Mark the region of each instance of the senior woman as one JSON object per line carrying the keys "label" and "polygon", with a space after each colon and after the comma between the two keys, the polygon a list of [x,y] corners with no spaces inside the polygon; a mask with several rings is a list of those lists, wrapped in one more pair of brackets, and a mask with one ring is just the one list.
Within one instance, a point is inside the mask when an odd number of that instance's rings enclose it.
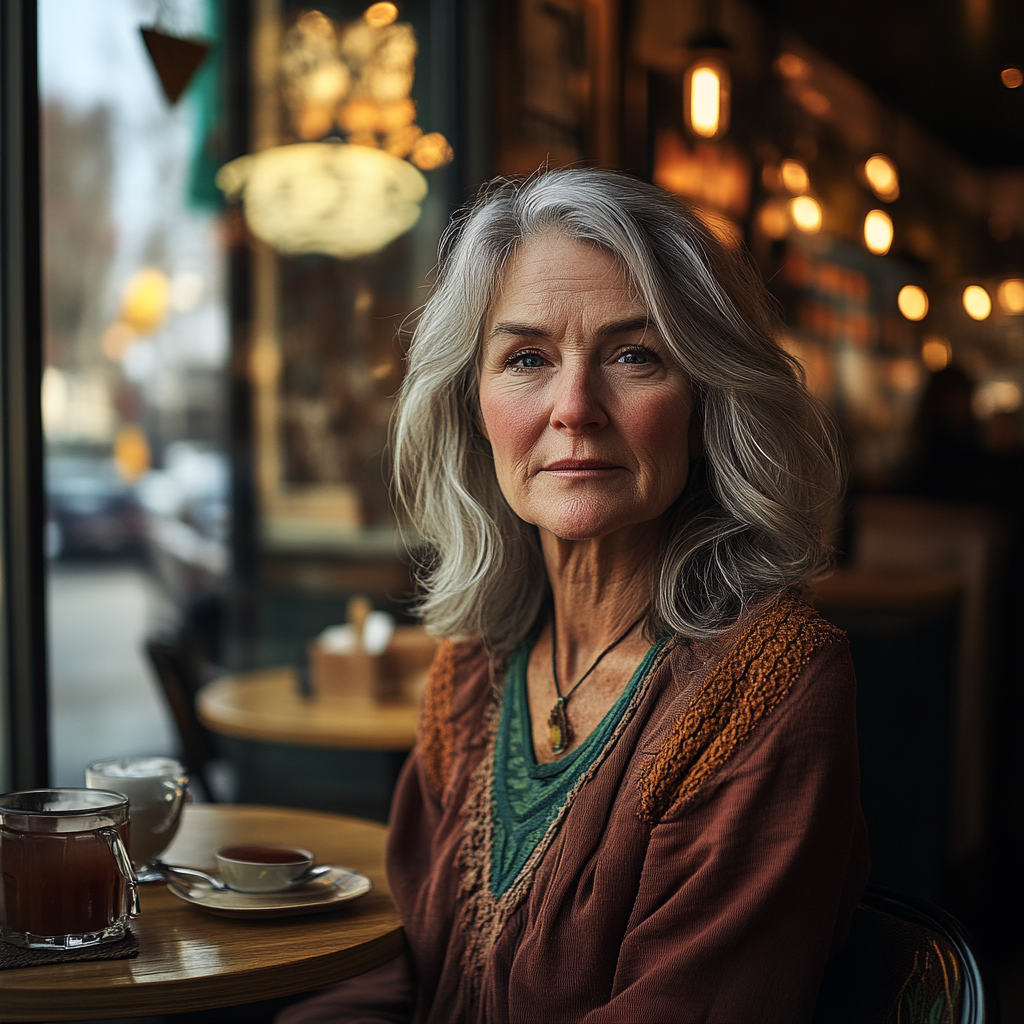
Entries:
{"label": "senior woman", "polygon": [[867,872],[867,842],[858,800],[853,675],[845,639],[797,596],[796,588],[828,568],[829,530],[842,487],[842,464],[828,418],[807,392],[798,369],[778,344],[769,298],[745,259],[723,247],[683,204],[652,186],[598,170],[562,170],[491,186],[453,225],[442,247],[437,284],[414,333],[394,430],[397,491],[430,549],[420,609],[429,630],[443,637],[424,699],[420,739],[402,774],[392,808],[387,874],[405,926],[409,952],[400,960],[286,1011],[282,1021],[553,1022],[795,1022],[809,1020],[827,956],[842,940]]}

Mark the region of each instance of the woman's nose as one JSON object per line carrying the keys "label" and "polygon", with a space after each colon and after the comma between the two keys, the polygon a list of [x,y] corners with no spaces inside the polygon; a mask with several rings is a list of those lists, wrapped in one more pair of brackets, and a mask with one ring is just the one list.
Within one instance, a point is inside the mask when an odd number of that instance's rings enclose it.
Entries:
{"label": "woman's nose", "polygon": [[550,418],[550,426],[572,433],[587,432],[598,429],[608,422],[598,391],[598,382],[594,380],[590,368],[585,366],[575,367],[562,367],[558,375]]}

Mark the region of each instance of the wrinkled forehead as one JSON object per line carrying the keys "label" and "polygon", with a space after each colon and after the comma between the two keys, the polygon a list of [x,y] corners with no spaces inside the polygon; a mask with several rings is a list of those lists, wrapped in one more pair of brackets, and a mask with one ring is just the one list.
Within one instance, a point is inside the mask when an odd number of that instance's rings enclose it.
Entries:
{"label": "wrinkled forehead", "polygon": [[648,306],[625,262],[607,248],[556,229],[527,236],[510,249],[496,277],[484,324],[485,334],[490,325],[511,307],[539,312],[546,307],[575,302],[585,302],[600,306],[616,305],[619,312],[633,317],[648,315]]}

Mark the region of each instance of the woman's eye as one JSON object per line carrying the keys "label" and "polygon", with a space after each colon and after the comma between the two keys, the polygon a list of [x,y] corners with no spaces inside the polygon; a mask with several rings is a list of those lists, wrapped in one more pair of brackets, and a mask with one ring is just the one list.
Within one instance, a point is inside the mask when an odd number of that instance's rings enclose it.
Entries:
{"label": "woman's eye", "polygon": [[538,352],[522,352],[512,355],[506,362],[506,366],[510,367],[531,369],[534,368],[539,368],[544,365],[544,358]]}
{"label": "woman's eye", "polygon": [[617,361],[622,363],[637,364],[644,364],[651,361],[651,354],[649,350],[642,348],[635,348],[627,351],[622,354]]}

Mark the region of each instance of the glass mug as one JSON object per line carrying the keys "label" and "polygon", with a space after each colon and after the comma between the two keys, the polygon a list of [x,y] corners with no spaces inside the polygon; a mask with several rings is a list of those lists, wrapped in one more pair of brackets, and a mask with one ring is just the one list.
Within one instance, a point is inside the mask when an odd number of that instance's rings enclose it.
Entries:
{"label": "glass mug", "polygon": [[123,795],[110,791],[68,788],[17,792],[0,796],[0,939],[21,947],[67,949],[114,941],[125,936],[129,917],[138,916],[139,908],[136,880],[125,844],[128,833],[128,801]]}
{"label": "glass mug", "polygon": [[140,882],[154,881],[163,879],[162,873],[146,866],[170,845],[179,828],[182,809],[188,793],[188,777],[185,767],[174,758],[148,756],[121,758],[94,762],[85,769],[86,786],[91,789],[104,789],[122,793],[128,798],[130,807],[129,852]]}

